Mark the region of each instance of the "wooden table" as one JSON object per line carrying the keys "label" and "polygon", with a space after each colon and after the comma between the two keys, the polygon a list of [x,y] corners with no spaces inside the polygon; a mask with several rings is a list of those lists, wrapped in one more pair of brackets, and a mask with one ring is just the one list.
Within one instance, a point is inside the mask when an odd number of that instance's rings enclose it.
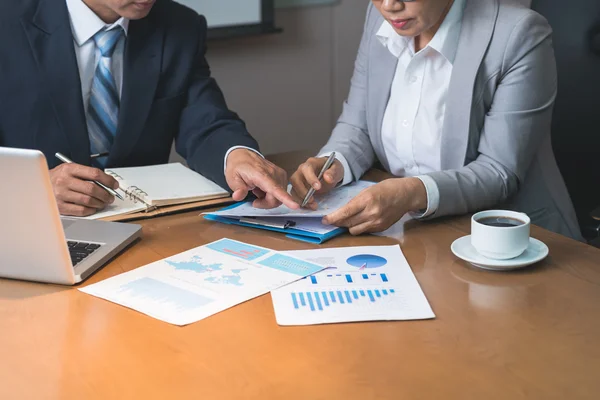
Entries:
{"label": "wooden table", "polygon": [[[532,234],[550,247],[550,256],[538,265],[518,272],[498,273],[476,269],[452,256],[450,243],[469,232],[469,219],[465,217],[432,222],[408,222],[396,238],[342,236],[321,247],[400,244],[438,318],[426,321],[362,323],[299,327],[279,327],[275,320],[270,295],[266,295],[186,327],[176,327],[67,287],[0,280],[0,399],[456,399],[600,399],[600,250],[534,227]],[[315,248],[319,247],[289,240],[277,234],[217,224],[204,220],[195,212],[142,221],[144,238],[92,277],[86,284],[96,282],[154,261],[224,237],[282,250]]]}

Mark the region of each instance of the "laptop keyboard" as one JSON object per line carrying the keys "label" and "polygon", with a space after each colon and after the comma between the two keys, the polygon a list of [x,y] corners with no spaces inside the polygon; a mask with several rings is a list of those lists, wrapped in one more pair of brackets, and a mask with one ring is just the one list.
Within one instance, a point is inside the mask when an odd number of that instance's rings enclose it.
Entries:
{"label": "laptop keyboard", "polygon": [[75,266],[81,262],[99,248],[102,246],[99,244],[90,243],[75,241],[69,241],[67,242],[73,266]]}

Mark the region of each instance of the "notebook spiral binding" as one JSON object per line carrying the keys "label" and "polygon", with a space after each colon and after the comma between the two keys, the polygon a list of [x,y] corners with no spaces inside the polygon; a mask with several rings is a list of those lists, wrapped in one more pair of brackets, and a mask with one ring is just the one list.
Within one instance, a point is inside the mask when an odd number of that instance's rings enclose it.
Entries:
{"label": "notebook spiral binding", "polygon": [[[140,202],[146,205],[146,209],[145,212],[149,212],[157,209],[157,206],[152,206],[145,201],[145,197],[149,195],[143,190],[136,186],[129,186],[125,189],[121,188],[125,193],[127,198],[136,203]],[[110,170],[104,171],[109,175],[113,176],[117,181],[123,181],[123,178],[118,174]]]}

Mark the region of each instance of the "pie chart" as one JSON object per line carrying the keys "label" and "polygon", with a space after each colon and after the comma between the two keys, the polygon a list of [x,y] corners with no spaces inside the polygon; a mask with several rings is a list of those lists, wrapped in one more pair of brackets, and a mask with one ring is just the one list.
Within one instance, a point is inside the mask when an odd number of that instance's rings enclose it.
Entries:
{"label": "pie chart", "polygon": [[356,267],[360,269],[373,268],[378,268],[383,266],[387,264],[387,260],[384,258],[379,256],[368,254],[362,254],[356,255],[351,257],[347,259],[347,263],[352,266]]}

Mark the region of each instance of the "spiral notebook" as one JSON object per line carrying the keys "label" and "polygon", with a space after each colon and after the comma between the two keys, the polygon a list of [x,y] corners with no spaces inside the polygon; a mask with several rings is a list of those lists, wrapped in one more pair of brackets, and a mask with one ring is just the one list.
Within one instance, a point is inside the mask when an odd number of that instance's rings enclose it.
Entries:
{"label": "spiral notebook", "polygon": [[96,219],[122,220],[132,218],[122,217],[136,213],[146,213],[150,216],[160,214],[156,212],[165,207],[176,206],[175,210],[182,210],[188,208],[181,205],[204,202],[208,205],[212,205],[226,202],[229,194],[225,189],[179,163],[152,166],[105,169],[106,173],[114,177],[120,184],[119,192],[126,194],[124,202],[118,199],[103,210],[87,218]]}

